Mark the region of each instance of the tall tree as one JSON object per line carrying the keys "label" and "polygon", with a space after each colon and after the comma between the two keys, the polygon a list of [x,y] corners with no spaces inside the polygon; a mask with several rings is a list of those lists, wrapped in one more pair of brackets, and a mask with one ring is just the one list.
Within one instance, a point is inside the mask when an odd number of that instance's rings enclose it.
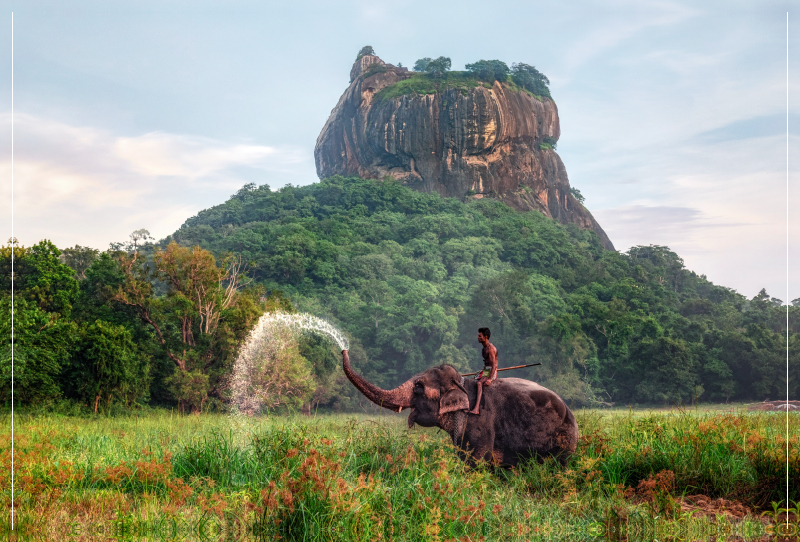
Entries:
{"label": "tall tree", "polygon": [[60,252],[53,244],[46,240],[27,248],[20,245],[12,238],[7,246],[0,247],[0,356],[0,393],[4,401],[10,399],[12,359],[12,342],[11,269],[13,257],[15,299],[13,311],[14,351],[13,361],[16,399],[26,405],[51,402],[62,396],[58,382],[62,369],[72,356],[76,327],[69,317],[78,292],[78,284],[73,270],[59,261]]}
{"label": "tall tree", "polygon": [[86,271],[98,257],[99,250],[93,249],[89,247],[83,247],[77,244],[72,248],[66,248],[61,251],[61,260],[74,270],[79,280],[84,279]]}
{"label": "tall tree", "polygon": [[0,248],[0,288],[3,293],[11,293],[11,256],[14,252],[14,287],[17,297],[32,301],[45,312],[56,313],[65,317],[69,316],[78,291],[78,286],[73,269],[60,261],[61,251],[48,240],[43,240],[30,247],[21,247],[13,240],[11,244]]}
{"label": "tall tree", "polygon": [[[166,355],[182,373],[196,371],[206,375],[218,376],[261,312],[257,291],[243,292],[242,288],[247,284],[241,260],[229,257],[219,267],[211,253],[198,247],[190,248],[182,247],[173,242],[164,250],[156,249],[152,263],[144,263],[140,253],[119,255],[124,281],[114,292],[112,299],[118,303],[131,307],[140,319],[152,328]],[[166,296],[155,298],[153,284],[156,280],[166,286]],[[215,381],[209,384],[213,388]]]}
{"label": "tall tree", "polygon": [[149,391],[150,363],[133,342],[131,333],[124,326],[117,326],[99,320],[94,323],[82,326],[79,331],[77,348],[66,371],[70,386],[77,397],[93,405],[94,412],[96,412],[102,398],[107,406],[115,400],[128,406],[137,401],[147,397]]}
{"label": "tall tree", "polygon": [[451,58],[441,56],[431,61],[426,66],[424,71],[428,73],[431,77],[440,78],[444,76],[451,68]]}
{"label": "tall tree", "polygon": [[480,60],[471,64],[466,64],[465,68],[480,80],[490,82],[497,80],[502,82],[506,80],[510,72],[507,64],[499,60]]}
{"label": "tall tree", "polygon": [[418,59],[415,63],[413,67],[413,71],[418,72],[423,72],[427,71],[428,66],[432,60],[430,57],[423,57],[425,58]]}
{"label": "tall tree", "polygon": [[143,228],[134,231],[129,236],[129,242],[111,242],[109,249],[113,251],[118,251],[135,252],[142,246],[154,240],[149,231]]}
{"label": "tall tree", "polygon": [[514,63],[511,70],[513,82],[536,95],[550,97],[549,84],[549,79],[543,74],[537,70],[534,66],[523,63]]}
{"label": "tall tree", "polygon": [[[13,361],[15,396],[17,403],[26,406],[37,404],[48,404],[60,398],[62,394],[59,382],[63,367],[68,364],[73,352],[77,327],[72,321],[57,314],[47,312],[23,297],[15,300],[14,307],[14,338]],[[7,405],[11,398],[12,368],[11,329],[12,325],[10,296],[0,296],[0,401]]]}

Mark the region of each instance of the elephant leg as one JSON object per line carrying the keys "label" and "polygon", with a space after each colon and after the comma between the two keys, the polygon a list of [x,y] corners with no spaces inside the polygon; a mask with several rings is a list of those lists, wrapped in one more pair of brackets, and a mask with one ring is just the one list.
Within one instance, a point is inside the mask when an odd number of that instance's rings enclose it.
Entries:
{"label": "elephant leg", "polygon": [[495,466],[506,463],[504,455],[501,451],[494,449],[495,437],[493,428],[481,424],[479,418],[471,418],[466,411],[454,412],[448,427],[457,455],[469,466],[474,468],[479,461],[484,461]]}
{"label": "elephant leg", "polygon": [[469,432],[469,417],[465,411],[459,411],[454,413],[451,419],[450,432],[453,444],[456,450],[456,455],[470,467],[474,467],[476,464],[475,448],[470,441]]}
{"label": "elephant leg", "polygon": [[483,460],[492,465],[496,465],[502,461],[503,455],[501,451],[495,449],[495,435],[493,427],[489,426],[484,428],[481,432],[481,442],[482,446],[476,450],[476,458]]}
{"label": "elephant leg", "polygon": [[487,424],[481,423],[481,419],[468,416],[468,418],[464,441],[468,447],[469,454],[471,459],[470,463],[484,461],[490,464],[497,463],[498,455],[494,448],[495,440],[494,430],[491,426],[487,427]]}
{"label": "elephant leg", "polygon": [[[479,446],[474,449],[470,455],[469,461],[470,465],[474,465],[480,462],[484,462],[490,465],[497,465],[498,453],[492,450],[491,446]],[[502,453],[498,455],[502,458]]]}

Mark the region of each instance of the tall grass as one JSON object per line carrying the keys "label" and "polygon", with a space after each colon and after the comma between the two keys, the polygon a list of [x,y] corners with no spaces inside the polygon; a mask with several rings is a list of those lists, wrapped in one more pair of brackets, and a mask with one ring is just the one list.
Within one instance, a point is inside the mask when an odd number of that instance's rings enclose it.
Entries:
{"label": "tall grass", "polygon": [[[680,510],[680,496],[698,494],[741,501],[757,512],[783,499],[785,414],[745,413],[578,411],[576,415],[582,435],[578,453],[564,469],[552,461],[530,462],[510,470],[483,465],[470,469],[457,459],[446,434],[436,429],[405,429],[405,416],[330,415],[314,417],[275,417],[181,416],[161,411],[145,417],[83,419],[45,415],[17,418],[15,448],[15,505],[17,512],[17,539],[81,539],[101,528],[118,535],[169,539],[179,534],[187,539],[320,540],[508,540],[569,540],[613,536],[644,539],[681,533],[693,539],[731,532],[743,537],[764,535],[764,526],[756,516],[735,523],[726,518],[692,517]],[[7,511],[10,506],[10,434],[0,434],[1,482]],[[792,500],[800,500],[797,436],[791,437],[789,458]],[[657,478],[671,483],[645,499],[641,490]],[[798,435],[798,417],[791,414],[790,434]],[[0,527],[10,534],[7,516]]]}

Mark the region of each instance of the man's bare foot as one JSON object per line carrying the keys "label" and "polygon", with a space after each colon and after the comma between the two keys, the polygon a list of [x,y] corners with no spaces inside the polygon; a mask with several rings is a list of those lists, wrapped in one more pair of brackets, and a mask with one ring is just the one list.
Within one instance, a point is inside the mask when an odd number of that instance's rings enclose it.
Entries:
{"label": "man's bare foot", "polygon": [[470,414],[479,415],[479,411],[477,409],[473,409],[475,410],[469,411]]}

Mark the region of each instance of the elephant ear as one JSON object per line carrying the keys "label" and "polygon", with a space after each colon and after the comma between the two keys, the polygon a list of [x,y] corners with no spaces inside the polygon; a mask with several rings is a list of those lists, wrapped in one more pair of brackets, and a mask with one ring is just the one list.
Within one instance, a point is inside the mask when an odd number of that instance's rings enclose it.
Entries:
{"label": "elephant ear", "polygon": [[469,410],[469,402],[467,394],[463,387],[454,382],[454,386],[443,394],[440,399],[440,406],[439,413],[440,415],[459,410]]}

